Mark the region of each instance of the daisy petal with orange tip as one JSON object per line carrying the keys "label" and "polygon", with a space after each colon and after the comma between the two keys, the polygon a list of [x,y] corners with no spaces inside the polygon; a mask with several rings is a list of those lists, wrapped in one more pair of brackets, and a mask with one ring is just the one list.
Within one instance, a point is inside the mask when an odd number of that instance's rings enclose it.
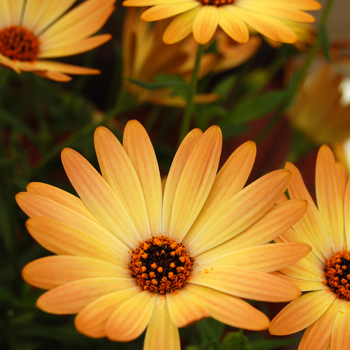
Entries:
{"label": "daisy petal with orange tip", "polygon": [[[212,317],[231,326],[252,330],[265,330],[269,323],[268,317],[241,298],[268,301],[289,301],[298,297],[301,292],[292,282],[271,274],[304,257],[311,248],[302,242],[266,244],[294,224],[306,210],[306,202],[302,200],[287,200],[276,205],[290,181],[290,171],[278,170],[268,174],[244,188],[255,159],[256,145],[248,141],[237,149],[218,173],[222,144],[222,135],[219,127],[213,126],[204,132],[195,128],[185,137],[176,154],[162,193],[159,168],[155,152],[147,132],[139,122],[132,120],[126,124],[122,145],[107,128],[99,127],[95,133],[94,140],[101,176],[85,158],[71,148],[62,150],[62,161],[68,177],[80,198],[46,184],[38,183],[29,184],[26,192],[19,193],[16,197],[18,204],[30,217],[27,222],[28,231],[39,243],[57,255],[35,260],[23,268],[23,278],[32,285],[49,290],[38,299],[37,306],[44,311],[56,314],[78,313],[74,322],[78,331],[93,338],[107,337],[114,341],[131,341],[146,330],[144,350],[180,350],[179,328],[207,317]],[[238,242],[235,250],[235,237],[243,237]],[[270,225],[270,232],[265,232]]]}
{"label": "daisy petal with orange tip", "polygon": [[300,173],[296,167],[288,162],[285,167],[291,171],[292,177],[288,190],[291,198],[304,198],[309,204],[306,214],[286,232],[275,240],[284,244],[294,242],[308,242],[312,248],[311,252],[305,257],[296,263],[273,274],[293,283],[306,293],[286,306],[272,321],[270,327],[270,334],[281,335],[291,334],[305,329],[303,337],[299,346],[299,350],[313,350],[317,343],[317,349],[324,350],[333,350],[346,349],[350,347],[350,339],[348,335],[350,302],[350,252],[347,244],[350,240],[348,228],[347,212],[350,195],[349,188],[349,182],[344,173],[344,168],[337,163],[331,150],[328,146],[322,145],[319,150],[316,163],[316,187],[317,207],[305,186]]}
{"label": "daisy petal with orange tip", "polygon": [[[315,21],[314,17],[305,11],[317,10],[321,8],[320,3],[314,0],[296,1],[292,3],[290,1],[268,0],[255,1],[253,0],[168,0],[125,0],[123,5],[132,7],[149,6],[154,6],[143,13],[142,18],[147,21],[153,21],[163,19],[172,16],[177,16],[164,33],[164,41],[167,43],[174,43],[179,41],[192,32],[196,41],[201,44],[205,44],[211,40],[218,26],[219,26],[232,38],[241,43],[247,42],[249,37],[248,26],[253,28],[270,39],[276,42],[295,43],[297,40],[297,36],[289,26],[287,20],[310,23]],[[187,28],[180,34],[174,28]],[[196,5],[196,12],[192,9]]]}
{"label": "daisy petal with orange tip", "polygon": [[[74,66],[52,61],[44,61],[43,58],[53,58],[73,55],[91,50],[101,45],[111,39],[111,35],[103,34],[91,37],[95,33],[100,30],[114,10],[115,0],[96,0],[86,1],[68,11],[77,0],[56,0],[43,2],[39,0],[3,0],[0,5],[0,64],[17,72],[30,71],[47,78],[58,81],[68,81],[72,78],[67,74],[99,74],[99,70]],[[12,45],[13,41],[17,45]]]}

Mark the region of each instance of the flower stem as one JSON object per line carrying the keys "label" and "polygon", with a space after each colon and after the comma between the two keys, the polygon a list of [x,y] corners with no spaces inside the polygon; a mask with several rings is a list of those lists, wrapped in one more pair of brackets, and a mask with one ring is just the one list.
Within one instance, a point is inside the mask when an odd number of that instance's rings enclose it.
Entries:
{"label": "flower stem", "polygon": [[205,49],[205,45],[199,45],[198,47],[196,59],[193,70],[192,75],[191,81],[189,85],[187,97],[187,101],[185,109],[179,137],[179,143],[181,142],[188,132],[189,130],[191,117],[193,112],[194,102],[194,97],[196,92],[198,80],[198,74],[200,66],[201,59]]}

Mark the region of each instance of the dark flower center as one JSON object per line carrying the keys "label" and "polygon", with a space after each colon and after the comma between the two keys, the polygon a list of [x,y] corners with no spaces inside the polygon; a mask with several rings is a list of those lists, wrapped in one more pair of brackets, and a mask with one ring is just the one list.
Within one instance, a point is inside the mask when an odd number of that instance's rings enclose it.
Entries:
{"label": "dark flower center", "polygon": [[164,294],[168,292],[172,293],[177,290],[182,288],[190,276],[194,259],[189,256],[183,245],[167,237],[161,236],[157,236],[140,243],[138,248],[133,251],[130,265],[130,269],[138,284],[150,292]]}
{"label": "dark flower center", "polygon": [[200,2],[205,5],[221,6],[234,3],[237,0],[197,0]]}
{"label": "dark flower center", "polygon": [[36,60],[39,50],[39,42],[38,38],[31,33],[28,29],[22,27],[12,26],[0,30],[0,53],[5,56],[12,60],[27,61],[32,61]]}
{"label": "dark flower center", "polygon": [[327,280],[325,282],[336,295],[341,299],[345,299],[350,301],[350,251],[342,251],[335,254],[329,259],[327,261],[325,271]]}

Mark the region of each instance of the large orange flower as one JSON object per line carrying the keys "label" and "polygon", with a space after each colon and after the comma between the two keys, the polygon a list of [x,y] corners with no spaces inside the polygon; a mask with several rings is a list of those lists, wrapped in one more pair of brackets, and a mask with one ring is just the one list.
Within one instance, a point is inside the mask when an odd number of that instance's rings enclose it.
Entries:
{"label": "large orange flower", "polygon": [[163,39],[167,44],[178,42],[193,32],[194,37],[198,43],[203,44],[207,43],[212,37],[219,26],[233,39],[241,43],[247,42],[249,38],[248,25],[272,40],[278,42],[293,43],[297,41],[297,35],[284,23],[280,20],[286,19],[303,22],[314,22],[314,17],[303,11],[316,10],[321,8],[320,3],[314,0],[199,0],[125,0],[123,6],[153,6],[142,14],[142,19],[149,21],[154,21],[178,15],[166,29]]}
{"label": "large orange flower", "polygon": [[290,176],[289,170],[278,170],[268,174],[243,189],[255,159],[256,148],[254,142],[248,142],[236,149],[217,175],[222,141],[221,130],[217,127],[210,127],[204,134],[198,129],[194,129],[186,136],[174,158],[163,192],[157,161],[151,142],[144,128],[136,121],[130,121],[126,126],[122,145],[108,129],[99,126],[95,134],[95,146],[102,176],[78,153],[71,149],[63,149],[62,159],[65,170],[80,199],[55,187],[40,183],[30,183],[27,191],[17,194],[17,202],[30,217],[26,226],[33,237],[47,249],[59,255],[42,258],[27,265],[23,271],[23,278],[32,285],[49,290],[38,299],[37,307],[53,314],[78,314],[75,320],[76,328],[85,335],[97,338],[106,336],[112,340],[127,341],[137,338],[147,327],[144,350],[180,349],[178,328],[209,316],[229,325],[252,330],[261,330],[268,327],[269,318],[240,298],[275,302],[291,300],[301,295],[299,289],[292,284],[269,274],[297,261],[311,250],[304,243],[266,244],[294,224],[306,210],[306,202],[298,199],[275,205],[287,186]]}
{"label": "large orange flower", "polygon": [[298,170],[290,163],[286,163],[286,168],[292,172],[292,178],[288,190],[291,198],[303,198],[308,201],[308,208],[306,214],[287,232],[279,238],[277,242],[305,242],[311,246],[312,250],[304,259],[293,265],[281,270],[281,274],[275,274],[293,283],[306,293],[286,306],[271,322],[270,333],[277,335],[284,335],[306,330],[299,346],[299,350],[333,350],[350,349],[350,343],[350,245],[350,223],[349,216],[350,194],[350,181],[347,181],[345,171],[341,164],[335,161],[333,154],[328,146],[322,146],[319,150],[316,167],[316,184],[317,208],[305,186]]}
{"label": "large orange flower", "polygon": [[98,74],[99,70],[80,67],[42,59],[57,57],[69,56],[90,50],[110,40],[111,36],[107,34],[90,37],[101,28],[113,11],[115,0],[95,0],[85,1],[67,13],[67,11],[77,0],[0,0],[0,64],[14,70],[18,73],[22,71],[31,71],[41,76],[59,81],[68,81],[72,79],[66,74]]}

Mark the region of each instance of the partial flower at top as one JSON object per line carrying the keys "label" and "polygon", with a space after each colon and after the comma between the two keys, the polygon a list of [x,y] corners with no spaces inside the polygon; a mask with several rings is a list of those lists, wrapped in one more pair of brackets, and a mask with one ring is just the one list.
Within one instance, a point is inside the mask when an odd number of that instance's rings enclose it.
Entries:
{"label": "partial flower at top", "polygon": [[284,167],[292,173],[292,179],[288,187],[290,198],[304,198],[308,203],[308,208],[305,214],[292,228],[275,240],[279,243],[304,242],[311,246],[312,250],[306,257],[295,264],[273,274],[293,283],[306,293],[286,306],[271,322],[270,331],[273,335],[287,335],[306,329],[298,349],[303,350],[341,350],[350,349],[350,218],[349,214],[350,206],[350,182],[341,163],[335,161],[334,155],[328,146],[323,145],[318,152],[316,167],[316,187],[317,207],[310,195],[297,168],[289,162]]}
{"label": "partial flower at top", "polygon": [[314,0],[193,0],[125,0],[123,6],[153,6],[142,14],[142,19],[149,21],[155,21],[173,16],[177,16],[167,28],[163,36],[164,42],[170,44],[175,43],[183,39],[192,32],[196,41],[201,44],[207,43],[212,37],[219,26],[233,39],[241,43],[247,42],[249,38],[249,31],[247,26],[249,26],[272,40],[278,42],[293,43],[297,41],[297,35],[285,24],[281,20],[286,19],[303,22],[314,22],[314,17],[303,11],[316,10],[321,8],[320,3]]}
{"label": "partial flower at top", "polygon": [[90,37],[101,28],[113,11],[115,0],[95,0],[85,1],[68,12],[67,11],[77,0],[0,0],[0,64],[19,73],[23,71],[31,71],[41,76],[58,81],[68,81],[72,79],[66,74],[99,74],[99,70],[70,65],[42,59],[57,57],[70,56],[90,50],[110,40],[111,35],[107,34]]}
{"label": "partial flower at top", "polygon": [[[190,81],[198,47],[198,43],[191,37],[171,46],[166,45],[162,40],[162,35],[167,21],[158,22],[153,26],[140,19],[140,9],[127,8],[123,29],[123,71],[124,85],[127,90],[137,96],[137,100],[141,103],[147,101],[157,104],[184,107],[187,99],[174,93],[170,88],[152,90],[141,87],[127,80],[127,77],[146,82],[154,82],[157,75],[166,74],[177,75],[186,81]],[[235,44],[229,43],[226,36],[219,30],[213,39],[217,39],[217,54],[210,52],[203,53],[199,73],[200,78],[204,76],[211,71],[218,72],[238,66],[250,58],[259,48],[261,40],[258,36],[252,36],[246,44]],[[211,103],[218,98],[218,94],[199,94],[194,97],[196,103]]]}
{"label": "partial flower at top", "polygon": [[222,144],[221,130],[214,126],[203,132],[195,128],[185,137],[174,158],[163,192],[157,159],[149,137],[140,123],[134,120],[128,122],[124,129],[123,146],[107,128],[96,128],[94,143],[102,176],[97,172],[85,158],[72,149],[63,149],[62,160],[68,177],[80,198],[52,186],[41,183],[29,183],[26,192],[19,193],[16,198],[19,205],[30,217],[26,224],[28,231],[42,246],[56,254],[33,261],[23,268],[23,278],[33,286],[50,290],[38,298],[37,306],[44,311],[56,314],[78,314],[74,322],[79,332],[94,338],[106,337],[116,341],[129,341],[135,339],[145,331],[144,350],[180,350],[179,328],[210,316],[230,326],[252,330],[262,330],[268,328],[269,320],[265,315],[243,299],[279,302],[295,299],[300,295],[300,290],[292,284],[270,274],[296,262],[311,250],[305,243],[267,244],[284,232],[304,214],[307,205],[304,200],[296,199],[275,205],[285,190],[290,179],[290,172],[282,169],[269,173],[244,188],[255,159],[256,149],[254,142],[246,142],[235,151],[217,174]]}
{"label": "partial flower at top", "polygon": [[336,73],[331,65],[324,64],[319,68],[317,72],[305,80],[296,96],[295,101],[288,112],[289,119],[293,126],[305,134],[318,145],[327,144],[331,145],[344,141],[350,137],[350,104],[345,105],[341,102],[342,98],[342,93],[339,86],[344,78],[341,74]]}

